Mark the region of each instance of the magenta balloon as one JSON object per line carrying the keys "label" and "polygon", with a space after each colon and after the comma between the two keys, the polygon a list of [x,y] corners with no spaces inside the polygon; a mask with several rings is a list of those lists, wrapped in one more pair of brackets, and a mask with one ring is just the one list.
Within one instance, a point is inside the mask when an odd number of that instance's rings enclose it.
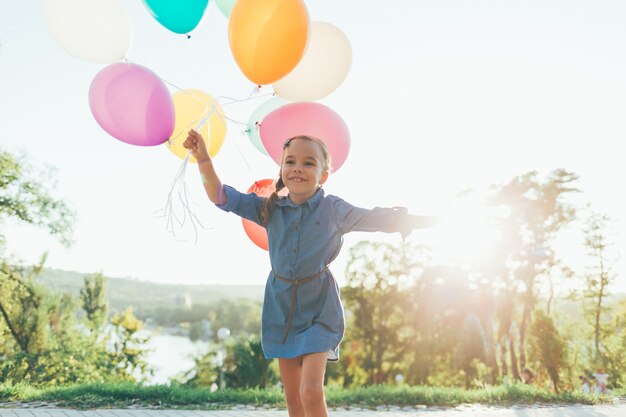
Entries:
{"label": "magenta balloon", "polygon": [[260,137],[265,148],[272,159],[280,164],[283,151],[282,147],[285,140],[298,135],[307,135],[316,137],[323,141],[327,146],[331,155],[332,172],[336,172],[344,163],[349,152],[350,144],[350,135],[347,125],[339,115],[327,106],[314,102],[297,102],[282,106],[265,116],[260,125]]}
{"label": "magenta balloon", "polygon": [[97,74],[91,84],[89,92],[89,102],[91,111],[99,125],[112,136],[126,143],[141,146],[155,146],[164,143],[172,134],[175,122],[173,101],[169,92],[164,84],[157,75],[148,69],[139,65],[128,63],[116,63],[106,67]]}

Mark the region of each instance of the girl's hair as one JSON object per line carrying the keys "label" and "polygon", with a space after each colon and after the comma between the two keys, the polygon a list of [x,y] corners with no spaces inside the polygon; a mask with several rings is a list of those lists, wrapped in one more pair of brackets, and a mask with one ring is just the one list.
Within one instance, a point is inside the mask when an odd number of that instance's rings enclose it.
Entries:
{"label": "girl's hair", "polygon": [[[260,216],[262,224],[265,226],[268,224],[275,206],[276,201],[278,197],[278,193],[285,187],[285,185],[282,179],[282,157],[281,159],[281,168],[279,171],[278,179],[276,183],[276,189],[267,199],[261,210]],[[293,140],[306,140],[318,144],[322,152],[322,171],[330,171],[331,163],[330,154],[325,143],[319,139],[311,136],[299,135],[300,136],[295,136],[286,140],[283,145],[283,159],[285,151],[290,145]]]}

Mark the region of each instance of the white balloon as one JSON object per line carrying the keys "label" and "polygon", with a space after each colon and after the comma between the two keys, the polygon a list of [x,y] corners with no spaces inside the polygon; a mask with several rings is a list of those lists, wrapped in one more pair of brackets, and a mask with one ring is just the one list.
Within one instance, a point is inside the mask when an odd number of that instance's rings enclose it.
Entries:
{"label": "white balloon", "polygon": [[48,30],[56,42],[70,54],[82,60],[100,64],[108,64],[120,61],[125,57],[130,48],[132,37],[132,29],[130,17],[121,0],[43,0],[43,15]]}
{"label": "white balloon", "polygon": [[309,43],[301,60],[295,68],[287,75],[273,84],[273,88],[279,96],[292,101],[314,101],[329,95],[341,85],[346,78],[352,64],[352,50],[348,38],[340,29],[333,25],[325,22],[312,22]]}

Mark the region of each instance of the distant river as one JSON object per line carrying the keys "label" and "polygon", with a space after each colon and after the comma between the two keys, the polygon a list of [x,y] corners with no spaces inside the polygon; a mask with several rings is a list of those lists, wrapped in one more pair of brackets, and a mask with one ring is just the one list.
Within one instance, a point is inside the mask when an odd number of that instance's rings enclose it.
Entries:
{"label": "distant river", "polygon": [[169,382],[169,379],[193,368],[194,364],[191,356],[207,352],[209,348],[209,343],[201,341],[192,342],[188,337],[171,335],[153,334],[148,345],[151,351],[147,357],[147,362],[154,370],[154,376],[149,379],[149,384],[161,384]]}

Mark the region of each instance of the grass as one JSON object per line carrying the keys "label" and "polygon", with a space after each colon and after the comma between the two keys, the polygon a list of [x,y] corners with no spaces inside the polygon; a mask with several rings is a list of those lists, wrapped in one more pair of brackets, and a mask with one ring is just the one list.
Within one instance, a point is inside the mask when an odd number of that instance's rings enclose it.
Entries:
{"label": "grass", "polygon": [[[143,407],[150,408],[211,409],[229,409],[236,405],[245,405],[270,408],[285,408],[284,393],[275,389],[254,389],[236,390],[230,389],[214,392],[203,389],[193,389],[177,385],[146,386],[129,383],[98,383],[72,386],[48,388],[36,388],[24,383],[12,384],[0,384],[0,402],[19,402],[23,403],[42,402],[50,402],[60,407],[81,409]],[[349,389],[327,388],[326,395],[329,407],[346,407],[373,408],[386,405],[405,406],[452,407],[464,404],[478,404],[503,406],[515,404],[593,404],[611,402],[611,397],[582,396],[578,393],[564,392],[558,395],[548,390],[530,386],[518,385],[505,385],[477,390],[466,390],[459,388],[392,386],[375,386]]]}

